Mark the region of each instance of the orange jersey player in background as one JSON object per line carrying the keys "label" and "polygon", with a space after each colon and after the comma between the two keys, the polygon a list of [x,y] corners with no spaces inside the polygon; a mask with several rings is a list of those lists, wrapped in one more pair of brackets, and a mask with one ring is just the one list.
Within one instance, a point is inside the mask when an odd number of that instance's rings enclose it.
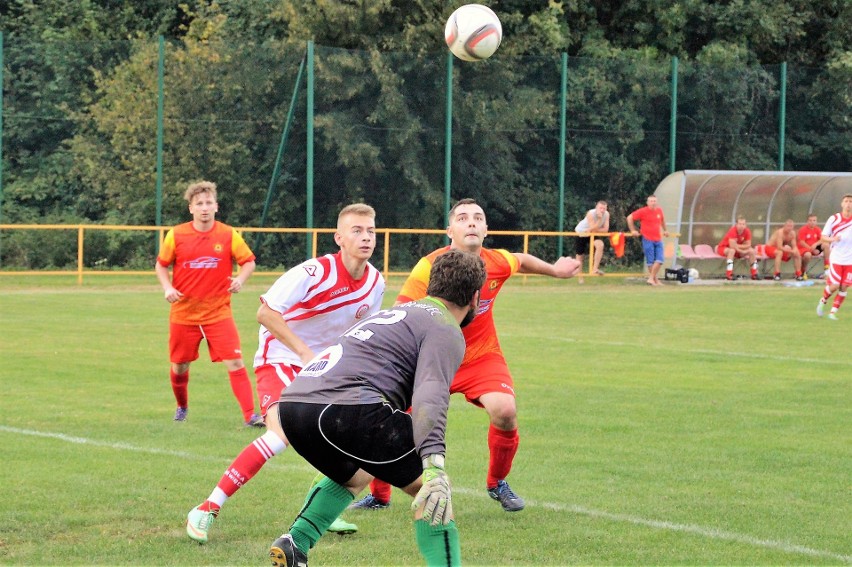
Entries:
{"label": "orange jersey player in background", "polygon": [[[264,427],[262,418],[254,412],[254,393],[242,358],[239,335],[231,310],[231,293],[238,293],[255,268],[255,257],[243,238],[231,227],[214,219],[218,209],[216,184],[203,181],[189,185],[185,195],[193,221],[176,226],[167,233],[155,265],[155,272],[163,288],[165,299],[171,304],[169,345],[171,366],[170,378],[177,405],[174,421],[186,421],[188,409],[188,387],[190,363],[199,357],[199,346],[202,339],[206,339],[211,360],[224,363],[228,371],[232,390],[239,403],[246,426]],[[232,277],[234,261],[240,266],[238,274]],[[171,265],[174,271],[170,281],[169,272]]]}
{"label": "orange jersey player in background", "polygon": [[[525,501],[512,491],[505,479],[509,474],[519,443],[517,413],[513,381],[498,341],[493,315],[494,302],[505,281],[515,273],[540,274],[560,278],[571,278],[579,273],[582,264],[573,258],[561,257],[553,265],[526,253],[512,253],[502,249],[487,249],[482,246],[488,231],[484,210],[472,199],[461,199],[450,212],[450,225],[446,231],[451,240],[450,246],[441,248],[420,259],[405,282],[397,300],[397,304],[425,298],[432,263],[437,257],[451,249],[460,249],[480,256],[485,262],[487,278],[481,290],[479,306],[475,319],[463,329],[466,347],[463,361],[451,384],[450,393],[463,393],[469,402],[485,409],[490,421],[488,440],[490,456],[485,486],[490,497],[500,502],[505,511],[516,511],[524,509]],[[390,485],[376,479],[371,484],[371,493],[350,506],[357,509],[385,509],[390,503]]]}

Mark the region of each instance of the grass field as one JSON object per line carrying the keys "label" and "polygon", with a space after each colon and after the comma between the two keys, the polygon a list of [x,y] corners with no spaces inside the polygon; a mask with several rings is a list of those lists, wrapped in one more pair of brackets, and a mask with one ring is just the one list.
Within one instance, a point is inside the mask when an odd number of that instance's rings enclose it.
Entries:
{"label": "grass field", "polygon": [[[851,305],[845,306],[837,323],[815,317],[819,287],[669,285],[657,290],[631,281],[587,278],[587,284],[518,279],[503,290],[496,307],[497,323],[518,393],[521,446],[509,481],[528,502],[525,511],[508,515],[485,494],[486,414],[454,396],[450,413],[447,460],[466,565],[840,565],[852,563],[852,385],[850,355]],[[199,546],[184,536],[185,512],[206,497],[228,463],[258,432],[243,427],[223,369],[202,357],[191,369],[189,421],[174,424],[166,351],[168,307],[152,276],[91,279],[79,287],[70,279],[4,277],[0,306],[0,377],[0,436],[6,480],[0,503],[0,564],[262,565],[271,541],[290,526],[314,472],[292,449],[279,456],[225,506],[207,545]],[[344,514],[361,528],[354,536],[325,536],[311,553],[311,565],[418,565],[406,497],[397,490],[387,511]],[[233,302],[248,363],[256,345],[256,299],[274,280],[256,276]],[[387,303],[392,300],[401,282],[390,282]]]}

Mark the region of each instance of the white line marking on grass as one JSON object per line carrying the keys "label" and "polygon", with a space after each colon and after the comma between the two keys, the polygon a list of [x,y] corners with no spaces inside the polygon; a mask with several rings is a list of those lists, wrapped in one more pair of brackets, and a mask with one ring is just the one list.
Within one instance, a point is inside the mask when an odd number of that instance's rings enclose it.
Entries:
{"label": "white line marking on grass", "polygon": [[[840,365],[849,365],[849,362],[818,358],[783,356],[751,352],[742,352],[706,349],[690,349],[689,354],[703,354],[717,356],[727,356],[786,362],[809,363]],[[640,347],[644,349],[653,348],[657,350],[674,351],[655,345],[641,345],[635,342],[601,341],[585,340],[565,337],[539,336],[505,334],[500,337],[522,336],[526,338],[534,338],[538,340],[550,340],[580,344],[588,344],[611,347]],[[683,351],[679,350],[675,352],[681,353]]]}
{"label": "white line marking on grass", "polygon": [[[800,554],[817,557],[822,557],[847,563],[852,563],[852,555],[846,555],[833,552],[815,549],[782,541],[762,539],[742,534],[711,528],[688,524],[680,524],[666,521],[654,520],[623,514],[619,514],[596,510],[577,505],[567,505],[555,503],[526,500],[527,506],[541,507],[559,512],[567,512],[617,522],[629,523],[656,529],[687,533],[711,539],[731,541],[759,547],[774,549],[789,553]],[[452,491],[468,495],[485,496],[481,490],[474,490],[458,487],[454,487]]]}
{"label": "white line marking on grass", "polygon": [[[47,432],[18,428],[0,425],[0,432],[54,439],[71,443],[118,450],[123,450],[147,454],[171,456],[186,459],[228,463],[232,462],[236,455],[228,459],[211,455],[207,456],[181,451],[144,447],[118,442],[108,442],[66,435],[61,433]],[[270,468],[294,470],[315,470],[300,458],[296,463],[286,464],[267,462],[266,467]]]}
{"label": "white line marking on grass", "polygon": [[[666,521],[652,520],[639,517],[596,510],[576,505],[567,505],[549,502],[540,502],[526,500],[528,506],[539,507],[561,512],[566,512],[618,522],[624,522],[657,529],[687,533],[713,539],[738,542],[758,547],[775,549],[780,551],[817,557],[823,557],[852,564],[852,555],[847,555],[815,549],[782,541],[761,539],[750,536],[717,529],[687,524],[679,524]],[[0,432],[54,439],[71,443],[143,453],[221,462],[227,460],[216,457],[207,457],[183,451],[141,447],[125,443],[107,442],[66,435],[61,433],[45,432],[0,425]],[[484,497],[482,490],[475,490],[456,486],[453,492]],[[314,469],[301,462],[303,466],[293,465],[273,467],[310,470]]]}

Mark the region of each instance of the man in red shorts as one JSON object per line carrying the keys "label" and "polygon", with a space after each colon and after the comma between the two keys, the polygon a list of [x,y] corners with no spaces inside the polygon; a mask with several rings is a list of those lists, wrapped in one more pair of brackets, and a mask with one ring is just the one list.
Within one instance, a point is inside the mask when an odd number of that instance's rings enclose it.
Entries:
{"label": "man in red shorts", "polygon": [[726,272],[726,280],[733,280],[733,262],[735,258],[746,258],[751,266],[751,280],[758,280],[756,252],[751,242],[751,232],[744,217],[738,217],[735,225],[730,228],[719,243],[716,249],[717,254],[727,257]]}
{"label": "man in red shorts", "polygon": [[[483,241],[488,232],[484,210],[472,199],[462,199],[450,210],[450,223],[447,232],[452,244],[439,249],[420,259],[410,274],[397,298],[397,304],[418,300],[426,296],[430,270],[435,259],[450,249],[460,249],[480,256],[485,262],[487,273],[486,283],[482,288],[476,318],[463,329],[466,346],[464,359],[451,384],[450,393],[463,393],[469,402],[486,410],[490,421],[488,440],[490,456],[486,481],[486,487],[490,497],[499,501],[505,511],[518,511],[524,509],[525,501],[512,491],[505,479],[509,474],[519,441],[516,404],[512,378],[499,344],[493,318],[493,304],[505,281],[515,273],[547,275],[558,278],[571,278],[579,273],[581,264],[573,258],[563,257],[551,264],[529,254],[511,253],[506,250],[483,248]],[[389,506],[391,489],[388,484],[376,480],[371,483],[371,493],[350,506],[357,509],[380,509]]]}
{"label": "man in red shorts", "polygon": [[769,257],[774,257],[774,274],[773,279],[777,281],[781,279],[781,263],[793,260],[795,269],[795,278],[798,282],[803,280],[801,271],[802,267],[802,258],[797,243],[797,235],[793,219],[788,219],[782,227],[775,231],[767,242],[765,249],[765,254]]}
{"label": "man in red shorts", "polygon": [[[155,265],[155,272],[164,291],[164,297],[171,304],[169,345],[171,366],[170,379],[177,406],[174,420],[182,422],[187,419],[189,370],[190,363],[199,357],[199,346],[202,338],[207,341],[211,362],[223,362],[228,371],[232,390],[239,404],[246,426],[263,427],[263,420],[254,410],[254,393],[242,357],[239,337],[231,309],[231,293],[238,293],[255,268],[255,256],[238,232],[231,227],[214,219],[218,209],[216,184],[206,181],[190,184],[185,194],[193,220],[176,226],[167,232]],[[232,276],[234,261],[240,266],[236,276]],[[169,266],[173,266],[173,278],[169,278]]]}
{"label": "man in red shorts", "polygon": [[829,269],[829,253],[830,247],[822,242],[822,232],[821,228],[817,226],[817,214],[810,214],[807,218],[807,222],[798,231],[798,245],[799,251],[802,257],[802,274],[804,279],[808,278],[808,268],[812,259],[823,253],[824,273],[827,274]]}

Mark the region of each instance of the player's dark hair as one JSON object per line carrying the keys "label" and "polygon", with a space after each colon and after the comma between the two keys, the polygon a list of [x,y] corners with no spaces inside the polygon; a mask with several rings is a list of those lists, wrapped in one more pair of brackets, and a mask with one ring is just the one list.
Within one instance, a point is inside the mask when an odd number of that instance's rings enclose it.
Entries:
{"label": "player's dark hair", "polygon": [[450,210],[449,215],[450,219],[454,218],[456,209],[460,206],[465,205],[473,204],[474,205],[478,205],[475,199],[471,198],[463,198],[456,202]]}
{"label": "player's dark hair", "polygon": [[461,307],[469,304],[477,291],[481,289],[485,282],[486,276],[484,261],[477,255],[457,249],[451,249],[436,258],[432,266],[427,291],[427,295],[447,300]]}

